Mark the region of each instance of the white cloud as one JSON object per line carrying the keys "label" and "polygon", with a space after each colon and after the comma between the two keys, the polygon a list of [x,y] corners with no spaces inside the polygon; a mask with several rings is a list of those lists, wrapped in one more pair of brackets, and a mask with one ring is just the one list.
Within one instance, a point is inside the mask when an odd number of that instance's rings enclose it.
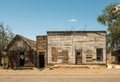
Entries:
{"label": "white cloud", "polygon": [[75,19],[71,19],[70,18],[69,22],[73,23],[78,21]]}

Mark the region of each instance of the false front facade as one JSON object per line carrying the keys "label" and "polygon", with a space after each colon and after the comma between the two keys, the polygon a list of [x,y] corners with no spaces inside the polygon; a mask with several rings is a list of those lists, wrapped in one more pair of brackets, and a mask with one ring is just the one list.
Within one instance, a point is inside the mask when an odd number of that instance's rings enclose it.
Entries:
{"label": "false front facade", "polygon": [[106,32],[104,31],[51,31],[47,32],[47,52],[46,56],[48,61],[46,62],[49,64],[106,64]]}

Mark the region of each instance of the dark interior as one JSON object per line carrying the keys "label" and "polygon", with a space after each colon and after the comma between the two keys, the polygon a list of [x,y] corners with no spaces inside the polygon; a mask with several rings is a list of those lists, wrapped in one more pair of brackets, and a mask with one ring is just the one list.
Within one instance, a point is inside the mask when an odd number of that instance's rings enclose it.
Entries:
{"label": "dark interior", "polygon": [[24,59],[20,59],[20,66],[24,66],[25,62]]}
{"label": "dark interior", "polygon": [[44,53],[40,53],[39,56],[39,66],[40,68],[45,67],[45,64]]}

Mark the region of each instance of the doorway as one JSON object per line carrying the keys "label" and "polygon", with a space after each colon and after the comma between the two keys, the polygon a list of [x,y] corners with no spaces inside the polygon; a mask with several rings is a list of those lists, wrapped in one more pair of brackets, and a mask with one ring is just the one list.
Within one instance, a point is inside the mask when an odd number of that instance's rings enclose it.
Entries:
{"label": "doorway", "polygon": [[45,52],[40,52],[39,55],[39,66],[40,68],[45,67],[45,62],[44,55],[45,57]]}
{"label": "doorway", "polygon": [[116,62],[120,63],[120,56],[118,54],[118,61]]}
{"label": "doorway", "polygon": [[76,62],[76,64],[82,64],[82,50],[75,50]]}
{"label": "doorway", "polygon": [[25,59],[24,52],[21,52],[19,55],[20,59],[19,57],[19,66],[24,66],[25,62]]}

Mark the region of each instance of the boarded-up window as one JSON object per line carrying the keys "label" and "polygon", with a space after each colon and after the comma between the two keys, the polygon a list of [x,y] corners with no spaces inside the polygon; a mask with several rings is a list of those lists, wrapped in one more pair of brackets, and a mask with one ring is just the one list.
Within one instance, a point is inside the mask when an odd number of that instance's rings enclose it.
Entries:
{"label": "boarded-up window", "polygon": [[68,63],[68,58],[69,60],[68,56],[68,52],[69,51],[65,50],[63,52],[63,63]]}
{"label": "boarded-up window", "polygon": [[86,62],[88,63],[92,62],[93,58],[92,60],[92,52],[93,54],[92,50],[88,49],[86,51]]}
{"label": "boarded-up window", "polygon": [[92,62],[92,55],[86,55],[86,62]]}
{"label": "boarded-up window", "polygon": [[97,48],[99,49],[96,49],[97,60],[100,61],[104,60],[103,59],[103,49],[101,48]]}
{"label": "boarded-up window", "polygon": [[51,59],[53,62],[57,62],[57,51],[55,47],[52,47],[51,50],[51,55],[52,55]]}

